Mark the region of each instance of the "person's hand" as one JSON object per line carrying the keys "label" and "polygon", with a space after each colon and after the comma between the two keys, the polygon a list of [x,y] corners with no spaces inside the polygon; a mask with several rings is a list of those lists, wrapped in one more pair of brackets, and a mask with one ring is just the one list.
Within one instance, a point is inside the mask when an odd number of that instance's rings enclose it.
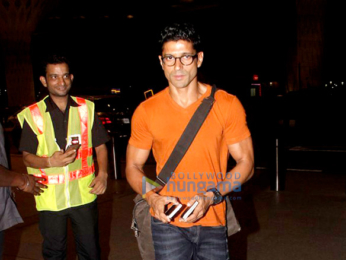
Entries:
{"label": "person's hand", "polygon": [[109,174],[105,173],[100,174],[100,171],[97,176],[95,178],[88,187],[93,189],[89,191],[91,192],[90,193],[97,195],[100,195],[105,193],[107,186],[107,181],[108,175]]}
{"label": "person's hand", "polygon": [[180,222],[192,223],[203,217],[208,210],[211,204],[212,206],[213,202],[213,198],[214,194],[211,192],[207,192],[209,193],[202,194],[198,194],[195,196],[188,202],[187,207],[189,207],[193,205],[195,201],[198,201],[198,204],[192,214],[185,220],[182,218],[179,219],[179,223]]}
{"label": "person's hand", "polygon": [[178,200],[176,198],[172,197],[164,196],[160,196],[160,195],[156,193],[151,193],[153,194],[148,194],[147,201],[149,205],[150,205],[154,212],[154,217],[163,222],[164,223],[168,223],[171,221],[165,213],[165,206],[170,203],[175,204],[179,204]]}
{"label": "person's hand", "polygon": [[36,177],[32,175],[24,174],[23,173],[23,177],[25,180],[24,185],[23,185],[17,188],[25,192],[38,196],[45,191],[42,189],[46,189],[47,187],[47,186],[39,182],[41,181],[45,181],[45,178],[41,177]]}
{"label": "person's hand", "polygon": [[62,167],[66,166],[74,161],[76,157],[77,153],[77,151],[76,150],[72,150],[66,151],[64,154],[63,150],[59,150],[61,151],[57,151],[49,158],[48,159],[48,163],[50,167]]}

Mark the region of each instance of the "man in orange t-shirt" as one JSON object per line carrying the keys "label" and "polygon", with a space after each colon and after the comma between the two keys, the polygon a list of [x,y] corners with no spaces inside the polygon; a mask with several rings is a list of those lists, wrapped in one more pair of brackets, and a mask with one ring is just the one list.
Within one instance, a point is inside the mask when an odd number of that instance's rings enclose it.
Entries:
{"label": "man in orange t-shirt", "polygon": [[[159,193],[148,193],[145,198],[151,207],[152,219],[152,232],[156,260],[188,260],[193,259],[224,260],[229,259],[227,239],[227,230],[225,226],[225,203],[222,199],[225,195],[237,189],[252,176],[254,167],[254,159],[251,135],[246,122],[246,116],[243,107],[237,97],[219,89],[215,94],[215,101],[209,114],[188,150],[174,172],[170,180]],[[132,119],[132,131],[128,146],[126,172],[127,179],[132,188],[138,193],[142,194],[142,179],[145,175],[143,167],[152,149],[157,165],[156,173],[160,172],[196,109],[211,92],[211,86],[198,81],[197,76],[197,70],[202,65],[204,54],[200,47],[200,38],[192,24],[180,23],[165,27],[161,33],[162,53],[158,57],[168,83],[168,87],[142,103],[137,108]],[[191,215],[184,220],[181,211],[171,219],[165,213],[166,205],[180,203],[187,206],[193,205],[198,200],[197,206]],[[229,154],[235,159],[236,165],[231,171],[227,172],[227,163]]]}

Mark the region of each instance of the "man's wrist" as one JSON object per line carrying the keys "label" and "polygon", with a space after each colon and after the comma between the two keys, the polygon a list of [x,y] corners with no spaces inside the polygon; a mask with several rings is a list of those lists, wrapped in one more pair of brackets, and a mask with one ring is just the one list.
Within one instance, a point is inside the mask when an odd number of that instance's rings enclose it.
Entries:
{"label": "man's wrist", "polygon": [[27,187],[31,184],[30,183],[29,176],[26,174],[21,174],[21,179],[23,180],[23,184],[18,186],[17,189],[22,191]]}
{"label": "man's wrist", "polygon": [[46,168],[51,168],[52,166],[51,161],[51,157],[47,157],[47,163],[48,167]]}
{"label": "man's wrist", "polygon": [[209,191],[206,191],[204,195],[206,198],[207,201],[208,199],[209,204],[212,205],[214,204],[214,196],[215,196],[213,192]]}
{"label": "man's wrist", "polygon": [[217,188],[214,188],[207,190],[208,195],[209,193],[209,197],[211,192],[213,194],[212,198],[212,202],[211,205],[215,205],[221,203],[223,201],[223,197],[219,190]]}
{"label": "man's wrist", "polygon": [[150,206],[151,199],[156,196],[159,196],[156,192],[152,191],[150,191],[144,194],[144,198],[148,203]]}
{"label": "man's wrist", "polygon": [[106,177],[107,179],[108,175],[107,171],[98,171],[98,176]]}

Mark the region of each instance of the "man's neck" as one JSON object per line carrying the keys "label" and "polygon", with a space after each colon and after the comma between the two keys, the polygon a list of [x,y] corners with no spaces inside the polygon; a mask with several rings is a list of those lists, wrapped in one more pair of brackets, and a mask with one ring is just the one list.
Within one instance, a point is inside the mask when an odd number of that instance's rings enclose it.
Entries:
{"label": "man's neck", "polygon": [[207,87],[203,84],[199,82],[194,83],[190,84],[189,85],[183,88],[177,88],[173,86],[169,86],[169,91],[170,95],[175,102],[180,106],[184,108],[188,107],[189,106],[195,102],[207,91]]}
{"label": "man's neck", "polygon": [[68,100],[68,97],[70,96],[67,95],[63,97],[59,97],[51,95],[50,96],[50,97],[57,106],[63,113],[65,112]]}

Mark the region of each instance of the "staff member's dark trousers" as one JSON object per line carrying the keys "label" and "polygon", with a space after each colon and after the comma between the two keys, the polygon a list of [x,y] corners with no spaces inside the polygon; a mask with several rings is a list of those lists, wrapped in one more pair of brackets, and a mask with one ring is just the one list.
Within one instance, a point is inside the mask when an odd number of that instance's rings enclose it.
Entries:
{"label": "staff member's dark trousers", "polygon": [[4,230],[0,231],[0,260],[2,260],[3,250],[4,236],[4,231],[2,231]]}
{"label": "staff member's dark trousers", "polygon": [[98,214],[97,203],[96,200],[94,202],[84,205],[63,210],[58,212],[50,211],[39,211],[39,226],[43,239],[42,252],[44,259],[54,260],[58,260],[66,259],[67,229],[68,219],[70,219],[76,245],[77,254],[79,260],[96,260],[100,259],[99,233],[98,232]]}

